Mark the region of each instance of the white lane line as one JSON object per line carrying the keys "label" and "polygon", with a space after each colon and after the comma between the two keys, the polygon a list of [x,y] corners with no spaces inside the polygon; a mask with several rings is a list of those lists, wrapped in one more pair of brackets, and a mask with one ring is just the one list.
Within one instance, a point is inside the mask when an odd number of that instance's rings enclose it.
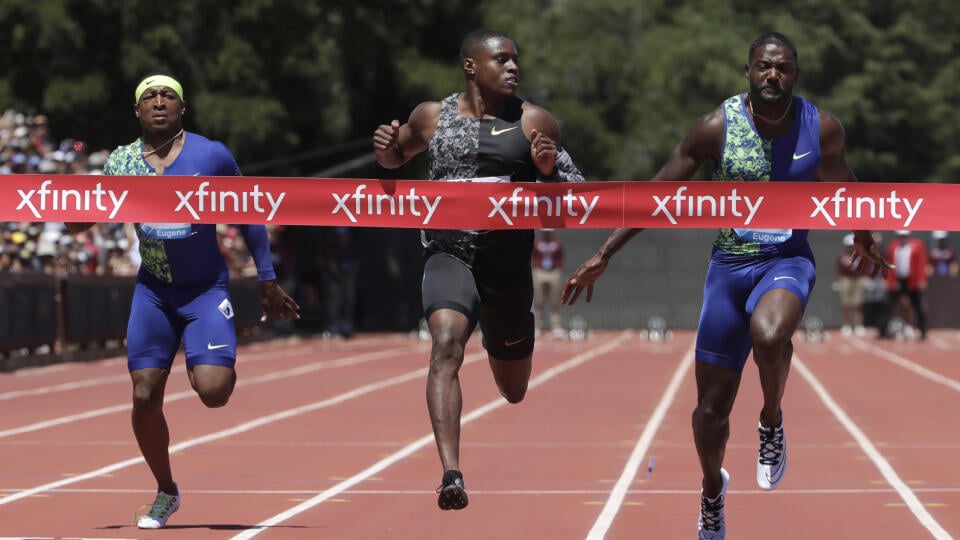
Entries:
{"label": "white lane line", "polygon": [[16,537],[0,537],[0,540],[138,540],[136,539],[110,538],[77,537],[48,537],[26,536],[18,536]]}
{"label": "white lane line", "polygon": [[[242,433],[276,422],[328,407],[383,389],[423,377],[427,372],[427,367],[411,372],[358,387],[352,390],[315,403],[283,411],[239,424],[234,427],[189,440],[170,446],[168,453],[172,454],[196,446]],[[0,506],[28,497],[82,481],[111,473],[118,470],[144,462],[141,456],[108,465],[99,469],[4,496],[0,496]],[[479,352],[470,358],[470,362],[478,360],[482,357]]]}
{"label": "white lane line", "polygon": [[45,395],[56,392],[61,392],[105,384],[112,384],[130,381],[130,376],[126,374],[123,375],[117,375],[92,378],[80,381],[76,381],[34,388],[28,389],[8,391],[0,393],[0,400],[6,400],[37,395]]}
{"label": "white lane line", "polygon": [[856,347],[871,354],[878,356],[894,364],[904,368],[932,381],[950,388],[955,391],[960,392],[960,382],[933,371],[903,357],[879,347],[869,345],[859,339],[856,339],[851,341]]}
{"label": "white lane line", "polygon": [[[0,392],[0,400],[5,400],[40,395],[47,395],[54,392],[62,392],[106,384],[127,383],[131,380],[129,374],[124,374],[96,377],[82,380],[26,389]],[[260,350],[253,352],[248,352],[243,349],[238,362],[238,368],[255,361],[272,360],[281,355],[288,359],[303,356],[311,356],[317,353],[317,347],[303,348],[308,344],[301,344],[301,347],[295,347],[291,343],[275,341],[277,347],[273,350]],[[182,362],[177,361],[171,371],[171,376],[187,370]],[[61,370],[76,366],[78,364],[63,364]],[[118,362],[103,360],[104,364]],[[18,371],[14,376],[18,376],[22,372]],[[183,356],[178,354],[179,361]],[[126,359],[121,359],[125,365]]]}
{"label": "white lane line", "polygon": [[949,351],[954,351],[955,349],[951,343],[943,338],[930,335],[932,336],[928,336],[928,342],[937,348],[942,350]]}
{"label": "white lane line", "polygon": [[836,402],[814,374],[798,356],[794,354],[792,364],[796,369],[807,381],[824,404],[843,426],[879,470],[888,484],[892,486],[900,497],[922,525],[938,540],[945,540],[952,539],[951,535],[934,519],[914,493],[900,477],[871,441]]}
{"label": "white lane line", "polygon": [[[407,457],[426,446],[434,443],[434,435],[431,433],[424,436],[351,477],[342,481],[321,493],[234,536],[231,540],[247,540],[270,528],[312,508],[331,498],[344,492],[348,489]],[[548,369],[529,381],[528,388],[531,390],[557,376],[613,349],[632,336],[632,332],[625,331],[604,344]],[[506,400],[499,398],[475,409],[460,419],[462,426],[482,416],[507,404]]]}
{"label": "white lane line", "polygon": [[667,411],[672,404],[687,372],[693,363],[695,347],[694,341],[675,371],[658,404],[644,428],[625,466],[621,475],[610,493],[605,505],[587,536],[587,540],[600,540],[604,538],[623,502],[659,427],[663,420]]}
{"label": "white lane line", "polygon": [[[892,488],[808,489],[789,489],[779,488],[774,492],[756,489],[728,490],[731,495],[774,497],[780,497],[788,495],[848,495],[855,496],[896,494],[896,490]],[[609,495],[609,489],[530,489],[526,490],[514,489],[471,489],[470,494],[506,496],[523,495],[566,495],[589,496]],[[190,489],[191,494],[232,496],[236,495],[293,496],[314,496],[318,491],[305,489],[287,490],[258,490],[240,489],[234,490]],[[155,489],[95,489],[66,488],[51,490],[45,493],[58,494],[130,494],[155,495]],[[340,495],[413,495],[420,496],[434,494],[435,490],[367,489],[349,489],[343,491]],[[699,495],[700,489],[629,489],[628,495],[661,495],[680,496]],[[960,493],[960,487],[946,487],[944,488],[914,488],[915,493],[946,494]],[[1,491],[14,491],[20,488],[0,489],[0,490]]]}
{"label": "white lane line", "polygon": [[[274,372],[256,377],[244,378],[238,378],[237,387],[245,387],[284,378],[299,376],[320,370],[348,366],[381,359],[402,354],[411,350],[393,349],[384,351],[379,351],[323,362],[318,362],[287,370]],[[119,412],[129,412],[132,406],[129,402],[56,418],[5,430],[0,430],[0,438],[3,438],[66,424]],[[169,394],[164,399],[165,404],[195,396],[193,389]],[[129,381],[129,375],[124,378]]]}

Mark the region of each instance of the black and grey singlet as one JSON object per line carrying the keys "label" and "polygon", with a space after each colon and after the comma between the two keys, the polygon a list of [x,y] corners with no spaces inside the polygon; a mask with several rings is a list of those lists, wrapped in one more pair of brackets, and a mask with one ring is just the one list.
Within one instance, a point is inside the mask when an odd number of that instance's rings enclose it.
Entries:
{"label": "black and grey singlet", "polygon": [[[430,179],[442,181],[477,179],[504,182],[536,182],[539,174],[530,154],[530,143],[521,128],[522,100],[518,98],[510,101],[501,117],[489,119],[466,118],[459,114],[458,105],[459,94],[453,94],[442,101],[437,128],[428,145],[428,162]],[[424,229],[422,233],[422,242],[428,252],[439,251],[456,256],[471,266],[494,267],[529,265],[534,237],[532,230],[498,230],[482,231]]]}

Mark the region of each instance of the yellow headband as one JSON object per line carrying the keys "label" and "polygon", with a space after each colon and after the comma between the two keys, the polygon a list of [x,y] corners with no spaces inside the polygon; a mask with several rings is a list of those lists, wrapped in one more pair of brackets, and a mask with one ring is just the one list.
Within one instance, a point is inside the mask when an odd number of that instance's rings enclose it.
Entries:
{"label": "yellow headband", "polygon": [[152,75],[144,79],[137,87],[135,94],[135,103],[138,103],[143,93],[148,89],[154,87],[161,86],[170,88],[177,94],[181,101],[183,100],[183,92],[181,84],[176,80],[171,77],[164,75]]}

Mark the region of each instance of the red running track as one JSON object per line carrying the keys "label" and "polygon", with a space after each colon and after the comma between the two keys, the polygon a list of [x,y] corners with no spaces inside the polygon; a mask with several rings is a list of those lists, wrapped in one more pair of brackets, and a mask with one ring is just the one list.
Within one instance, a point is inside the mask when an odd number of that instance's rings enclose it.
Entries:
{"label": "red running track", "polygon": [[[33,369],[0,376],[0,523],[0,538],[286,539],[555,538],[566,539],[695,538],[700,476],[689,423],[696,396],[691,367],[692,332],[680,331],[667,341],[648,342],[637,332],[597,332],[584,342],[543,339],[538,342],[532,388],[523,404],[509,405],[499,398],[477,339],[472,340],[461,376],[464,391],[463,468],[471,506],[460,512],[440,512],[434,491],[442,475],[423,398],[428,345],[401,335],[369,335],[345,341],[283,340],[241,347],[238,388],[228,407],[206,410],[191,391],[179,357],[169,381],[165,411],[171,427],[174,471],[185,499],[165,531],[141,531],[132,524],[135,510],[152,501],[155,485],[135,445],[129,423],[129,383],[123,359]],[[885,342],[830,333],[823,342],[794,341],[796,354],[784,406],[790,470],[777,492],[760,492],[754,481],[760,394],[754,365],[748,364],[733,416],[725,466],[732,475],[726,513],[730,539],[947,538],[960,535],[960,439],[954,416],[960,404],[960,333],[936,330],[927,342]]]}

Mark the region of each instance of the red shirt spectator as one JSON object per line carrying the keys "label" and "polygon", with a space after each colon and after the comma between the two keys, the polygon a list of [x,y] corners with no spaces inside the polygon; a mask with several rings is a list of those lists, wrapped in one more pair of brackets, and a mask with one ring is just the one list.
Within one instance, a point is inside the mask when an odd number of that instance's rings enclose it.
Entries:
{"label": "red shirt spectator", "polygon": [[900,280],[906,279],[906,286],[908,290],[924,290],[927,285],[927,275],[928,255],[925,243],[921,240],[910,236],[910,231],[897,231],[897,236],[890,242],[887,252],[887,261],[896,266],[894,270],[888,273],[887,280],[887,289],[891,291],[898,290]]}
{"label": "red shirt spectator", "polygon": [[930,250],[929,257],[930,273],[934,275],[955,277],[960,273],[956,250],[947,243],[947,231],[933,231],[932,236],[935,242],[934,246]]}

